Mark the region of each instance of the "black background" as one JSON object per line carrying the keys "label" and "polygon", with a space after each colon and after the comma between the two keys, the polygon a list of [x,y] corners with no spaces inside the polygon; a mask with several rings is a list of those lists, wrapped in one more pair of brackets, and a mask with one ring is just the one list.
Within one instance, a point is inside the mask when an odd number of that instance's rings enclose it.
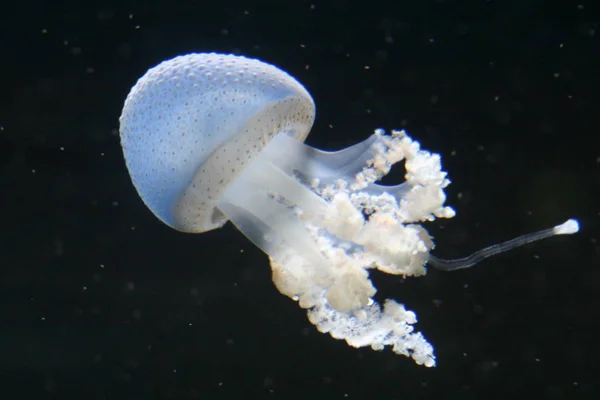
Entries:
{"label": "black background", "polygon": [[[525,398],[593,398],[598,395],[598,291],[600,287],[598,232],[600,152],[598,145],[600,17],[595,2],[523,0],[355,1],[351,0],[127,1],[13,2],[0,6],[0,206],[2,221],[0,248],[0,397],[8,399],[209,399],[232,398],[326,399]],[[458,211],[455,219],[426,224],[437,240],[437,256],[456,257],[525,232],[550,227],[570,217],[579,218],[583,229],[576,236],[553,238],[489,260],[472,269],[451,273],[432,271],[425,277],[406,280],[374,273],[379,298],[393,297],[418,313],[418,327],[436,348],[438,367],[429,370],[389,351],[357,350],[316,331],[298,306],[273,288],[267,258],[231,226],[201,235],[183,235],[161,224],[143,205],[129,180],[118,140],[118,115],[130,87],[151,66],[179,54],[203,51],[232,52],[263,59],[291,73],[306,86],[316,100],[318,117],[307,143],[323,149],[337,149],[364,139],[376,128],[404,128],[427,149],[439,153],[453,183],[447,190],[449,204]],[[400,182],[403,171],[394,171],[386,182]]]}

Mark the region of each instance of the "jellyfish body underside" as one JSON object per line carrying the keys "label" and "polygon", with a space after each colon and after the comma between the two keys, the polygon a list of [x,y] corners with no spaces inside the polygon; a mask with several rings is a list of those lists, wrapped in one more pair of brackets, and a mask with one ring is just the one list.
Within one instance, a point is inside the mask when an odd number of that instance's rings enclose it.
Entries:
{"label": "jellyfish body underside", "polygon": [[[445,199],[443,189],[449,182],[441,169],[439,157],[419,149],[419,144],[401,132],[394,132],[390,135],[377,131],[365,141],[338,152],[323,152],[304,144],[283,132],[277,135],[228,187],[218,202],[218,208],[234,225],[269,256],[275,284],[279,291],[295,300],[308,311],[309,320],[322,332],[326,332],[354,347],[370,346],[377,351],[389,345],[394,352],[412,357],[417,363],[429,366],[435,365],[433,348],[420,333],[415,333],[412,326],[416,321],[415,314],[392,300],[386,300],[382,307],[372,299],[376,291],[369,278],[369,269],[376,268],[387,273],[405,276],[417,276],[425,274],[424,264],[433,245],[426,231],[416,222],[455,215],[451,208],[442,206]],[[383,186],[375,183],[402,159],[407,169],[406,182],[396,186]]]}

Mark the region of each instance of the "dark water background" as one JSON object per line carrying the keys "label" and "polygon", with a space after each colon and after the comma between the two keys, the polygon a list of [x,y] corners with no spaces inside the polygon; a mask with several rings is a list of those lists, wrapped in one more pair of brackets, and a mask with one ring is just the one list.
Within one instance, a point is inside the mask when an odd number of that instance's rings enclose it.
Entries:
{"label": "dark water background", "polygon": [[[0,6],[0,317],[0,399],[386,399],[581,399],[598,397],[600,253],[597,241],[600,205],[599,92],[600,50],[599,5],[594,2],[523,0],[354,1],[350,0],[122,1],[13,2]],[[456,257],[522,233],[548,227],[572,217],[579,218],[583,229],[577,236],[553,238],[489,260],[473,269],[452,273],[430,272],[426,277],[406,280],[375,274],[379,298],[393,297],[418,313],[418,327],[435,346],[439,367],[429,370],[388,351],[356,350],[317,332],[297,306],[273,287],[266,257],[231,226],[202,235],[187,235],[170,230],[151,215],[136,194],[125,169],[118,138],[118,116],[128,89],[148,68],[175,55],[204,51],[234,52],[270,61],[299,79],[314,96],[319,114],[308,144],[333,150],[362,140],[376,128],[405,128],[428,149],[439,153],[453,183],[447,190],[448,202],[458,211],[455,219],[427,224],[437,243],[437,256]],[[388,181],[401,181],[401,171]]]}

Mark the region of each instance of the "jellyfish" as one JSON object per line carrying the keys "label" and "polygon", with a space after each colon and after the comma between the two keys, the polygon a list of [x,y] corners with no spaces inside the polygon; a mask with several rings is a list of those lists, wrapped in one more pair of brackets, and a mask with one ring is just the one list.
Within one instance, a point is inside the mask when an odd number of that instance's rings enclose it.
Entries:
{"label": "jellyfish", "polygon": [[[298,303],[318,330],[357,348],[368,346],[375,350],[390,348],[395,353],[411,357],[418,365],[435,366],[433,347],[420,332],[415,331],[416,314],[391,298],[379,304],[374,298],[376,291],[368,273],[373,269],[404,277],[426,275],[426,265],[448,271],[469,267],[485,258],[535,240],[578,231],[578,222],[572,219],[560,225],[486,248],[464,259],[444,260],[429,254],[434,246],[433,240],[422,225],[437,218],[452,218],[456,212],[445,204],[444,190],[450,182],[442,168],[440,155],[420,149],[420,144],[403,131],[377,129],[363,141],[338,151],[322,151],[304,143],[315,118],[315,104],[307,90],[287,73],[265,62],[240,56],[211,53],[196,53],[175,57],[149,69],[132,88],[125,101],[120,120],[120,137],[126,165],[134,186],[144,203],[160,221],[180,232],[200,233],[219,228],[229,221],[268,256],[274,284],[278,290]],[[377,182],[402,160],[406,171],[405,181],[395,185],[382,185]]]}

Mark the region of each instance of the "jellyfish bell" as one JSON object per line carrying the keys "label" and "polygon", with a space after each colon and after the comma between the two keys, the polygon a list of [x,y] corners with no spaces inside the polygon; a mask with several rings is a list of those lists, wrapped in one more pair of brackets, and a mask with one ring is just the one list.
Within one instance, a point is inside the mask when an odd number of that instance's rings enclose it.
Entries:
{"label": "jellyfish bell", "polygon": [[[435,244],[421,223],[454,216],[454,209],[445,205],[444,189],[450,182],[442,169],[440,156],[421,149],[419,143],[402,131],[383,132],[380,128],[362,142],[338,151],[330,152],[316,149],[304,143],[314,121],[315,105],[307,90],[287,73],[261,61],[233,55],[199,53],[181,56],[162,62],[139,79],[128,94],[120,119],[121,142],[128,171],[139,195],[155,216],[169,226],[182,232],[199,233],[220,227],[228,220],[269,256],[274,285],[280,292],[297,301],[317,329],[356,347],[369,346],[377,350],[389,347],[396,353],[412,357],[417,363],[427,366],[435,365],[433,348],[420,333],[414,331],[415,314],[393,300],[387,300],[381,305],[374,300],[376,289],[369,278],[370,268],[400,276],[420,276],[426,274],[426,265],[449,271],[468,267],[492,255],[553,235],[574,233],[579,229],[576,220],[484,249],[464,259],[444,260],[429,254]],[[376,183],[402,160],[406,170],[405,181],[392,187]]]}
{"label": "jellyfish bell", "polygon": [[184,232],[199,233],[220,227],[228,220],[218,211],[217,202],[223,191],[278,132],[282,130],[301,142],[306,138],[314,120],[315,107],[311,97],[302,86],[287,74],[270,65],[241,57],[215,54],[191,54],[166,61],[151,69],[137,82],[128,95],[120,119],[121,142],[130,176],[143,201],[158,218],[171,227]]}

